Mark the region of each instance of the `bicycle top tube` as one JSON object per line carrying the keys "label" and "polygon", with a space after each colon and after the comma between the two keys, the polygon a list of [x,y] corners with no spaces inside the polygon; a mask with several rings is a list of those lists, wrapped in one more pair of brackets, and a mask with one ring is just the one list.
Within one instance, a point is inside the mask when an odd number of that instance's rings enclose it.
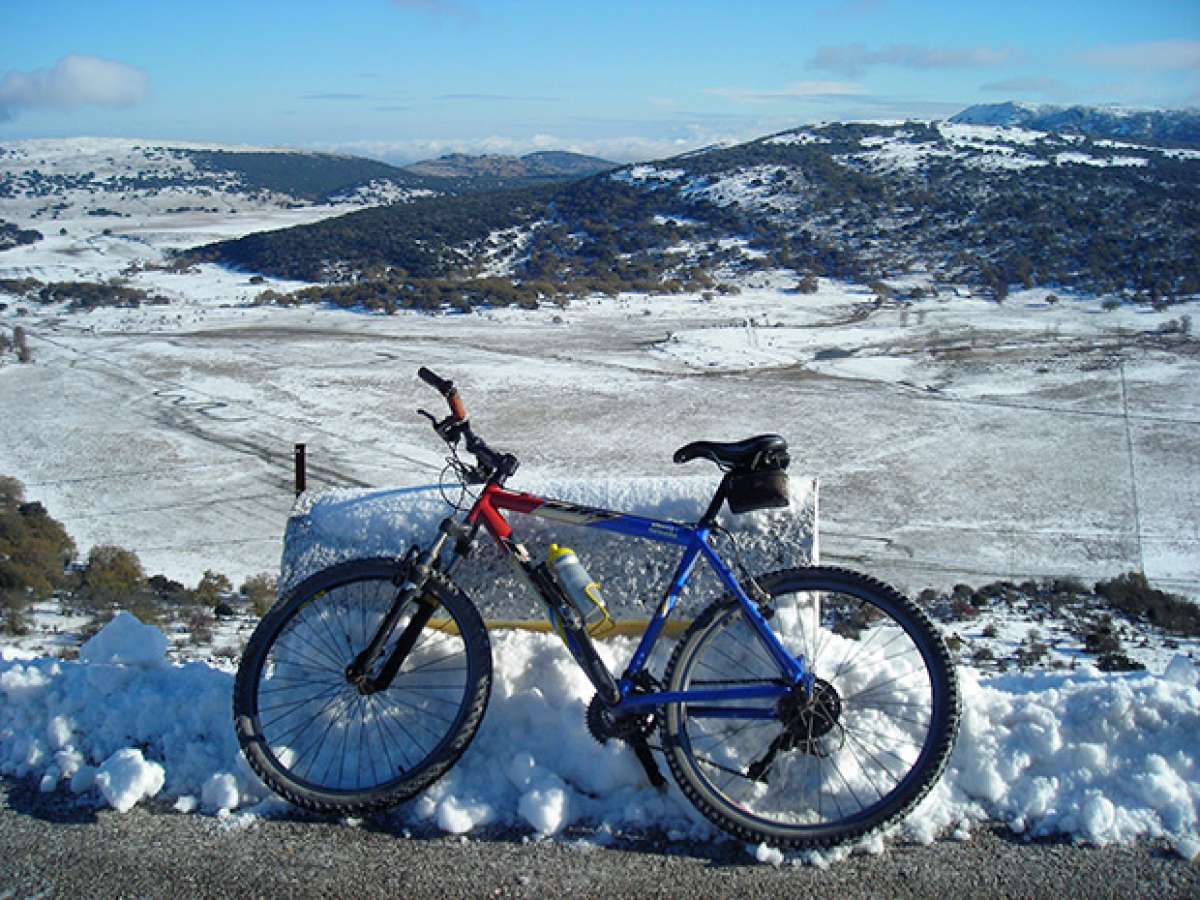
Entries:
{"label": "bicycle top tube", "polygon": [[508,510],[559,523],[608,531],[627,536],[684,546],[694,543],[705,529],[698,526],[580,505],[565,501],[542,498],[527,493],[510,491],[493,484],[487,484],[466,518],[470,524],[482,523],[497,541],[505,541],[511,537],[512,529],[499,510]]}

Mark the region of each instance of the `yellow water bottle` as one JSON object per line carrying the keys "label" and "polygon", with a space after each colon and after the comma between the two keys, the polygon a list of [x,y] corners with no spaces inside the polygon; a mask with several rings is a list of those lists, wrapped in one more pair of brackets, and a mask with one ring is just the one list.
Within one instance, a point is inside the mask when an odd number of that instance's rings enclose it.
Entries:
{"label": "yellow water bottle", "polygon": [[586,629],[592,635],[611,627],[611,620],[605,606],[599,584],[591,578],[573,550],[551,543],[548,553],[547,563],[560,586],[580,614]]}

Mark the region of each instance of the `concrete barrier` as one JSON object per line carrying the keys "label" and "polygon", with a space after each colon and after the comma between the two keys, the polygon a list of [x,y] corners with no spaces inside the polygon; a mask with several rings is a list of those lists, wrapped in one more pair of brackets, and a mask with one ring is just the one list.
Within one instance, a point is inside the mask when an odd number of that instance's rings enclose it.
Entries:
{"label": "concrete barrier", "polygon": [[[281,594],[328,565],[359,558],[399,556],[414,542],[423,544],[436,536],[438,523],[447,515],[457,515],[434,485],[373,490],[336,490],[299,496],[285,533],[280,583]],[[661,596],[679,558],[679,547],[508,513],[510,523],[535,560],[544,558],[550,542],[573,547],[593,578],[600,583],[613,620],[647,619]],[[589,506],[680,522],[694,522],[703,513],[718,482],[715,476],[674,478],[580,479],[522,477],[511,488]],[[792,475],[790,507],[735,516],[724,510],[720,521],[736,538],[743,564],[752,574],[818,562],[818,484],[815,479]],[[520,585],[486,534],[482,534],[471,557],[460,564],[453,577],[489,620],[545,620],[540,600]],[[723,591],[707,566],[699,565],[683,597],[677,615],[690,618]],[[732,550],[722,539],[722,555],[733,565]]]}

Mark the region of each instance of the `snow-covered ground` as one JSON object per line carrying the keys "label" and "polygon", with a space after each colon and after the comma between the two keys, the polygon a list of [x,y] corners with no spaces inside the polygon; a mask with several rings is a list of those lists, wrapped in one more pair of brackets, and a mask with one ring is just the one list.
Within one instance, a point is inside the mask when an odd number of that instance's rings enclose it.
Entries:
{"label": "snow-covered ground", "polygon": [[[901,837],[926,842],[942,837],[967,838],[974,823],[996,819],[1030,835],[1065,834],[1094,845],[1158,837],[1187,859],[1200,852],[1200,758],[1194,737],[1200,730],[1200,689],[1194,664],[1180,655],[1162,671],[1128,676],[1105,675],[1086,667],[1069,674],[1014,674],[981,680],[972,670],[962,670],[963,716],[959,739],[945,776],[925,801],[895,830]],[[171,799],[180,812],[214,813],[245,825],[283,809],[243,763],[229,717],[232,674],[202,661],[176,665],[166,659],[167,638],[124,612],[81,648],[78,662],[45,657],[23,659],[5,649],[0,670],[0,774],[37,779],[43,791],[67,790],[124,812],[145,798]],[[620,832],[662,829],[677,839],[728,840],[695,813],[673,784],[664,795],[648,785],[632,754],[618,743],[596,744],[582,725],[592,688],[554,635],[499,631],[492,634],[495,678],[492,700],[480,732],[465,756],[443,779],[394,813],[396,824],[466,834],[485,824],[504,824],[551,836],[572,823],[591,828],[590,841],[602,845]],[[632,652],[631,640],[617,639],[600,644],[609,666],[620,665]],[[851,852],[849,848],[828,854],[802,854],[794,860],[822,864]],[[747,849],[763,861],[781,863],[784,855],[764,847]],[[878,835],[859,844],[859,852],[882,852],[886,845]]]}
{"label": "snow-covered ground", "polygon": [[[1157,585],[1200,595],[1200,485],[1197,481],[1197,345],[1161,328],[1199,311],[1194,301],[1160,313],[1128,306],[1106,312],[1100,298],[1016,292],[1002,306],[951,290],[907,304],[877,304],[863,287],[822,281],[817,295],[797,294],[794,275],[765,271],[743,281],[740,295],[599,298],[537,311],[485,310],[469,315],[375,315],[318,308],[283,309],[254,305],[263,285],[212,266],[166,271],[164,251],[328,212],[260,209],[235,216],[202,213],[63,221],[67,234],[0,253],[0,277],[99,281],[118,276],[170,299],[170,305],[78,313],[1,295],[0,328],[26,327],[35,362],[0,366],[0,472],[20,478],[81,545],[114,541],[137,551],[148,569],[193,583],[208,568],[233,577],[278,569],[284,524],[291,507],[291,445],[309,444],[310,482],[319,488],[430,484],[444,465],[437,441],[412,410],[439,402],[413,375],[424,364],[459,383],[479,433],[522,458],[516,489],[580,478],[647,478],[691,497],[711,466],[673,467],[670,453],[685,442],[778,431],[791,441],[794,474],[821,478],[821,558],[869,571],[908,588],[1062,575],[1091,580],[1142,566]],[[945,780],[901,830],[914,838],[968,833],[972,822],[995,817],[1033,833],[1064,833],[1097,843],[1161,834],[1185,857],[1198,850],[1196,734],[1200,729],[1195,669],[1158,649],[1141,675],[1103,675],[1083,664],[1071,672],[980,676],[965,671],[963,734]],[[247,630],[243,619],[218,631],[215,659],[173,630],[168,641],[124,619],[77,660],[52,658],[82,623],[58,620],[59,638],[4,644],[0,675],[0,770],[125,808],[145,795],[175,798],[179,808],[266,815],[275,807],[240,760],[229,721],[230,667]],[[571,822],[591,822],[597,841],[623,828],[661,827],[682,835],[714,835],[677,794],[649,790],[629,753],[592,743],[581,723],[591,691],[553,636],[497,633],[495,697],[478,740],[458,768],[398,816],[455,832],[503,821],[551,834]],[[991,614],[998,644],[1028,638],[1028,620]],[[630,654],[628,641],[613,640],[602,651],[614,665]],[[959,630],[965,642],[983,642],[984,620]]]}
{"label": "snow-covered ground", "polygon": [[[825,558],[869,569],[911,588],[1073,574],[1086,580],[1141,567],[1162,587],[1195,592],[1200,586],[1200,484],[1196,480],[1198,344],[1157,330],[1198,310],[1194,302],[1157,313],[1138,306],[1104,311],[1098,298],[1068,296],[1050,304],[1045,290],[1013,293],[1003,305],[948,291],[913,303],[876,305],[864,288],[823,281],[817,295],[796,294],[792,276],[762,272],[736,296],[625,296],[533,311],[493,310],[467,315],[373,315],[318,308],[279,309],[252,305],[260,288],[236,273],[204,265],[189,273],[139,270],[128,281],[171,297],[170,306],[73,314],[9,298],[0,326],[26,326],[36,361],[0,368],[5,425],[0,442],[0,470],[23,480],[81,543],[117,542],[137,550],[149,569],[191,582],[213,567],[235,578],[276,567],[290,496],[292,443],[308,442],[314,484],[328,486],[428,484],[443,467],[437,440],[412,410],[438,402],[413,374],[426,364],[459,382],[481,435],[521,457],[524,473],[625,477],[704,473],[702,462],[680,470],[669,462],[673,449],[696,438],[729,439],[773,430],[790,438],[796,472],[821,478]],[[92,279],[122,270],[149,245],[98,236],[77,254],[50,241],[4,252],[0,277],[62,277],[68,267]]]}
{"label": "snow-covered ground", "polygon": [[[46,233],[44,241],[0,252],[0,278],[100,282],[116,278],[168,300],[169,305],[80,313],[0,294],[0,329],[26,327],[35,362],[0,365],[0,472],[19,477],[86,548],[111,541],[136,549],[149,569],[191,582],[212,567],[239,579],[276,568],[289,497],[291,444],[308,442],[315,485],[348,486],[427,484],[442,468],[437,441],[412,409],[437,403],[413,372],[428,364],[460,382],[482,434],[521,457],[525,476],[661,477],[702,472],[701,462],[679,471],[670,453],[686,441],[778,431],[792,442],[794,471],[821,479],[825,558],[867,569],[909,588],[1069,574],[1088,580],[1142,567],[1159,586],[1200,594],[1200,485],[1196,479],[1198,342],[1154,333],[1198,311],[1195,301],[1160,312],[1129,306],[1105,312],[1101,298],[1035,291],[1014,292],[1002,306],[943,285],[937,297],[881,306],[864,287],[822,280],[818,294],[797,294],[794,274],[768,271],[740,277],[741,295],[600,298],[535,311],[489,310],[465,316],[373,315],[312,307],[284,309],[254,305],[263,288],[286,291],[296,285],[201,265],[183,273],[169,269],[167,251],[333,214],[345,207],[278,208],[267,198],[243,198],[240,213],[142,211],[136,192],[93,198],[125,215],[97,218],[70,204],[48,229],[23,198],[0,200],[0,217]],[[112,180],[144,166],[172,173],[192,166],[188,158],[149,143],[80,142],[10,146],[2,164],[17,173],[39,168]],[[950,144],[1012,157],[1047,136],[1019,129],[939,124]],[[683,172],[640,165],[622,175],[646,181],[677,179]],[[930,287],[919,271],[897,288]],[[730,183],[703,190],[758,190]],[[881,153],[903,138],[876,140]],[[775,140],[805,140],[803,130]]]}

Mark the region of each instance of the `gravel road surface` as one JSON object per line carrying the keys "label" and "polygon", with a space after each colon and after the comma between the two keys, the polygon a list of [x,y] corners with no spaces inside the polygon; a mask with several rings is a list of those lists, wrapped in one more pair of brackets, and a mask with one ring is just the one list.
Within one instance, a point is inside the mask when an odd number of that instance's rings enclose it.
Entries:
{"label": "gravel road surface", "polygon": [[260,820],[238,828],[208,816],[178,814],[165,807],[140,807],[123,815],[85,803],[63,793],[45,796],[25,782],[0,781],[0,900],[19,897],[239,897],[243,896],[418,897],[691,897],[1055,897],[1200,897],[1200,864],[1184,861],[1168,849],[1151,845],[1098,849],[1051,841],[1025,842],[999,827],[979,830],[969,842],[941,842],[930,847],[898,845],[885,855],[854,857],[825,869],[758,865],[734,842],[702,845],[643,838],[618,840],[612,847],[583,846],[570,840],[528,841],[520,833],[496,832],[469,841],[438,835],[406,837],[386,819],[354,826],[307,818]]}

